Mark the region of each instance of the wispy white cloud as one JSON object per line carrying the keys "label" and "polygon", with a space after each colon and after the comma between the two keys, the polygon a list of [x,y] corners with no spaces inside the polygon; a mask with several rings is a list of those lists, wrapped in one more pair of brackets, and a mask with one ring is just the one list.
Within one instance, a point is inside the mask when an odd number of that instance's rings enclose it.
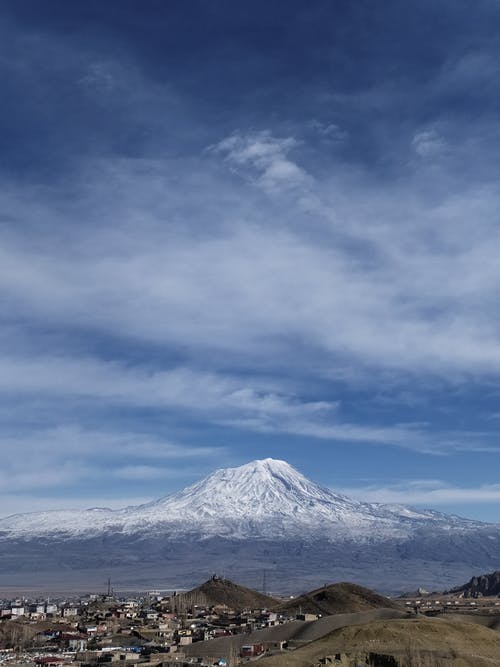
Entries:
{"label": "wispy white cloud", "polygon": [[45,429],[24,426],[24,432],[17,431],[11,436],[4,434],[0,435],[0,447],[3,453],[0,475],[0,486],[3,493],[35,498],[50,489],[78,489],[88,505],[94,503],[95,485],[102,486],[106,480],[113,477],[135,481],[150,479],[171,480],[187,476],[185,464],[191,465],[195,462],[217,461],[226,452],[223,447],[199,447],[169,442],[157,436],[131,432],[120,432],[116,430],[100,431],[85,429],[75,425],[63,426]]}
{"label": "wispy white cloud", "polygon": [[[204,190],[192,193],[191,175],[179,185],[172,203],[170,181],[161,171],[169,166],[159,162],[141,171],[135,164],[121,163],[108,173],[106,193],[97,182],[87,186],[95,200],[82,210],[64,211],[83,223],[65,248],[39,240],[34,246],[13,234],[3,237],[0,274],[4,302],[11,317],[102,331],[110,335],[169,345],[187,345],[191,353],[217,350],[252,357],[252,364],[286,360],[297,341],[303,341],[304,355],[293,360],[311,368],[308,356],[313,349],[322,353],[325,365],[371,366],[441,374],[497,372],[500,367],[499,321],[492,315],[500,272],[494,250],[500,239],[495,220],[500,197],[497,187],[472,185],[462,192],[453,192],[434,202],[405,189],[384,192],[351,176],[327,176],[314,189],[322,204],[307,225],[295,223],[294,215],[303,221],[304,211],[290,210],[285,194],[278,196],[283,209],[240,193],[241,197],[225,196],[226,186],[205,176]],[[37,218],[62,226],[61,213],[29,192],[15,198],[4,195],[4,210],[33,224]],[[121,222],[113,228],[86,227],[85,220],[105,219],[110,213]],[[189,214],[190,223],[180,232],[171,230],[169,220]],[[221,200],[211,208],[209,192],[218,188]],[[210,237],[204,233],[204,222],[211,227]],[[265,145],[260,152],[279,150]],[[133,221],[141,219],[140,232]]]}
{"label": "wispy white cloud", "polygon": [[298,141],[292,137],[280,138],[274,137],[268,130],[250,134],[236,133],[222,140],[217,144],[210,147],[209,151],[215,154],[219,154],[239,173],[248,178],[255,184],[260,186],[269,191],[285,191],[299,187],[304,187],[312,181],[311,176],[300,166],[289,158],[289,153],[298,146]]}
{"label": "wispy white cloud", "polygon": [[178,476],[177,470],[170,470],[162,467],[146,465],[128,465],[126,466],[118,467],[112,471],[112,475],[117,478],[125,480],[139,481],[160,480],[167,480],[173,477],[175,480]]}
{"label": "wispy white cloud", "polygon": [[112,93],[125,79],[129,87],[130,71],[126,77],[124,71],[119,69],[114,61],[107,62],[99,61],[95,61],[89,63],[84,74],[80,77],[79,82],[83,87],[89,89],[92,93],[103,94]]}
{"label": "wispy white cloud", "polygon": [[425,506],[429,508],[440,506],[479,503],[500,503],[500,484],[487,484],[472,486],[456,486],[440,480],[406,480],[399,483],[385,486],[345,487],[335,490],[368,502]]}
{"label": "wispy white cloud", "polygon": [[[14,12],[0,30],[3,49],[0,61],[13,100],[4,110],[14,109],[11,151],[1,155],[21,166],[0,173],[0,338],[1,448],[6,451],[2,481],[13,495],[40,480],[40,492],[76,482],[86,485],[108,465],[110,486],[123,481],[135,496],[173,470],[242,452],[250,439],[273,446],[289,434],[303,446],[314,439],[317,450],[327,453],[331,443],[398,445],[396,456],[412,458],[403,448],[426,453],[497,452],[493,420],[483,432],[477,412],[495,413],[495,395],[479,396],[474,386],[497,386],[500,371],[499,232],[500,189],[496,175],[498,135],[495,92],[500,60],[491,36],[467,46],[459,40],[437,45],[433,59],[415,64],[412,39],[396,73],[384,49],[373,48],[374,61],[354,59],[350,68],[324,69],[319,42],[310,52],[316,75],[298,89],[289,87],[299,70],[275,79],[274,53],[259,53],[271,76],[259,93],[246,87],[244,74],[235,91],[225,88],[224,109],[235,99],[234,113],[220,113],[204,93],[213,80],[204,76],[225,67],[216,52],[192,79],[173,65],[160,71],[142,50],[117,48],[113,30],[108,44],[70,39],[38,23],[22,25]],[[227,450],[210,444],[213,432],[234,443]],[[350,47],[341,40],[336,47],[341,62]],[[167,423],[189,447],[168,437]],[[449,397],[453,391],[463,391],[460,404]]]}
{"label": "wispy white cloud", "polygon": [[[275,417],[290,415],[303,416],[335,410],[336,404],[324,401],[308,402],[272,390],[276,383],[271,380],[253,378],[241,379],[237,376],[200,371],[187,367],[178,367],[163,371],[132,367],[116,362],[106,362],[93,358],[82,358],[78,359],[61,357],[28,359],[4,358],[0,358],[0,391],[8,394],[65,397],[86,397],[98,400],[105,399],[112,403],[189,410],[200,412],[208,412],[215,417],[230,412],[266,414]],[[171,445],[169,452],[178,453]]]}
{"label": "wispy white cloud", "polygon": [[417,132],[412,139],[412,146],[415,152],[422,158],[431,158],[439,155],[446,150],[446,143],[442,136],[434,129],[429,129]]}
{"label": "wispy white cloud", "polygon": [[33,495],[21,493],[0,493],[0,518],[6,517],[13,514],[66,509],[87,509],[96,507],[114,509],[122,509],[128,506],[135,506],[150,502],[156,498],[149,496],[135,496],[131,493],[127,495],[125,486],[125,494],[117,497],[96,495],[91,497],[80,497],[72,495],[71,497],[66,493],[63,497],[43,494]]}
{"label": "wispy white cloud", "polygon": [[11,436],[3,433],[0,437],[0,446],[4,453],[3,460],[4,466],[16,461],[22,467],[35,460],[37,466],[43,459],[50,468],[55,464],[84,456],[94,461],[106,458],[118,460],[130,459],[153,460],[158,464],[174,460],[218,457],[224,453],[224,448],[217,446],[195,446],[173,442],[154,434],[130,431],[88,429],[72,423],[43,429],[30,429],[25,432],[17,432]]}
{"label": "wispy white cloud", "polygon": [[459,57],[454,56],[446,60],[432,84],[435,94],[450,93],[456,94],[476,90],[480,87],[491,85],[496,79],[500,72],[500,59],[497,54],[486,49],[477,48],[460,54]]}
{"label": "wispy white cloud", "polygon": [[[255,376],[242,379],[237,376],[209,373],[181,367],[165,371],[147,371],[92,359],[39,358],[35,360],[0,359],[0,392],[27,397],[34,396],[73,401],[85,398],[99,403],[103,400],[110,404],[157,408],[174,411],[180,410],[211,423],[262,433],[281,433],[340,442],[363,443],[378,443],[436,454],[478,448],[477,438],[463,434],[433,434],[420,424],[396,424],[381,426],[366,423],[362,425],[347,423],[339,413],[339,403],[332,401],[308,401],[292,394],[275,391],[276,381],[267,381]],[[222,454],[223,447],[186,447],[146,435],[86,431],[71,426],[58,428],[37,434],[37,449],[42,452],[45,443],[47,450],[57,451],[58,443],[63,447],[84,450],[87,455],[100,450],[144,457],[174,459]]]}
{"label": "wispy white cloud", "polygon": [[[84,464],[79,457],[71,461],[67,459],[61,460],[43,461],[41,456],[35,454],[32,460],[25,459],[26,453],[20,446],[15,456],[11,454],[7,459],[0,474],[0,486],[3,492],[37,492],[41,490],[62,487],[77,483],[85,479],[90,479],[95,472],[95,468],[86,463]],[[9,463],[8,459],[13,460],[13,465]]]}
{"label": "wispy white cloud", "polygon": [[[166,161],[103,161],[106,185],[88,170],[85,183],[73,182],[76,204],[56,201],[52,193],[38,189],[20,191],[13,183],[2,191],[5,212],[35,229],[40,220],[47,235],[19,236],[14,229],[3,233],[0,272],[1,291],[9,326],[2,331],[4,347],[13,351],[0,359],[0,389],[5,395],[58,397],[185,411],[217,424],[347,442],[382,442],[430,452],[487,446],[477,437],[458,438],[455,434],[429,436],[429,428],[400,424],[351,423],[339,413],[336,389],[325,400],[304,398],[317,380],[341,382],[358,373],[363,382],[377,383],[382,372],[422,378],[433,376],[453,382],[468,375],[488,378],[500,372],[500,323],[494,309],[500,273],[495,249],[500,237],[495,221],[500,195],[494,184],[444,194],[436,200],[407,190],[407,184],[383,191],[362,174],[333,172],[314,177],[314,196],[319,203],[304,226],[304,208],[290,208],[286,192],[278,189],[272,198],[256,197],[238,184],[230,184],[213,164],[220,155],[225,163],[243,166],[262,176],[271,164],[300,149],[297,139],[277,139],[268,131],[247,136],[238,134],[221,141],[200,167]],[[30,334],[29,320],[41,329],[78,330],[85,335],[99,333],[126,343],[184,350],[185,362],[175,365],[105,361],[69,347],[58,353],[48,337],[49,354]],[[75,231],[59,245],[53,234],[69,215],[75,225]],[[311,190],[308,179],[293,186],[306,198]],[[177,168],[175,189],[171,181],[173,167]],[[182,230],[175,222],[180,219],[188,221]],[[97,224],[111,218],[114,224]]]}
{"label": "wispy white cloud", "polygon": [[348,132],[335,123],[326,123],[313,119],[310,123],[311,128],[324,140],[331,143],[336,144],[344,142],[348,139]]}

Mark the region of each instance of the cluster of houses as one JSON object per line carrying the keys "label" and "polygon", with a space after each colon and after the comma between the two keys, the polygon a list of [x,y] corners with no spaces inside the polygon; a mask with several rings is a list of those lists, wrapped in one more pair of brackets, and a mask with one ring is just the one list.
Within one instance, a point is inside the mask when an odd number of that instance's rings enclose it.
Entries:
{"label": "cluster of houses", "polygon": [[139,664],[143,667],[154,666],[166,667],[197,664],[210,666],[217,665],[227,666],[255,658],[264,653],[265,648],[263,644],[245,645],[230,657],[190,657],[189,647],[196,642],[232,636],[283,623],[289,620],[272,611],[261,609],[238,611],[223,605],[209,606],[201,604],[188,607],[179,603],[183,597],[156,595],[135,599],[117,599],[112,596],[88,596],[78,600],[66,601],[39,601],[17,600],[0,602],[0,663],[7,662],[42,667],[65,667],[71,663],[72,667],[98,667],[106,663],[118,663],[117,667]]}
{"label": "cluster of houses", "polygon": [[66,603],[59,605],[58,603],[47,601],[30,602],[26,600],[17,599],[12,601],[2,601],[0,609],[0,619],[7,619],[21,617],[33,620],[43,621],[48,617],[53,618],[54,616],[67,618],[78,616],[79,607],[74,603]]}

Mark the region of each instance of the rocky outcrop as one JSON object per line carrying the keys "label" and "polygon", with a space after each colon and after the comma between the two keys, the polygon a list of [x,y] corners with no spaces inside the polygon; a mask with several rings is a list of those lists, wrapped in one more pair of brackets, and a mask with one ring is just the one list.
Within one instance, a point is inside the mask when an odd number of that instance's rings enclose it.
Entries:
{"label": "rocky outcrop", "polygon": [[487,574],[472,577],[468,583],[461,587],[460,587],[449,592],[456,593],[462,593],[464,597],[498,596],[500,596],[500,572],[498,569],[497,571]]}

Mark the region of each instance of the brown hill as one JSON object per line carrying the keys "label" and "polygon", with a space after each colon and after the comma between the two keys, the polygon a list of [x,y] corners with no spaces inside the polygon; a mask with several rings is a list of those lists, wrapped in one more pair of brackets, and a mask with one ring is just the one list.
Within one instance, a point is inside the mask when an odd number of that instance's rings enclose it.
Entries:
{"label": "brown hill", "polygon": [[266,645],[286,642],[293,648],[306,645],[343,627],[396,618],[406,618],[407,614],[403,611],[390,609],[376,609],[367,611],[348,614],[340,614],[325,616],[312,621],[301,621],[295,620],[246,633],[197,642],[183,648],[186,655],[193,657],[224,657],[228,658],[232,655],[239,654],[242,645],[262,643]]}
{"label": "brown hill", "polygon": [[302,595],[281,605],[279,611],[289,615],[303,613],[326,615],[344,613],[351,613],[373,609],[382,608],[400,609],[401,607],[391,600],[378,594],[371,590],[358,585],[346,582],[329,585]]}
{"label": "brown hill", "polygon": [[225,606],[237,611],[257,609],[274,608],[278,602],[273,598],[256,591],[234,583],[229,580],[213,576],[212,578],[193,590],[178,595],[173,598],[173,606],[178,611],[183,611],[196,605],[202,607]]}
{"label": "brown hill", "polygon": [[259,663],[262,667],[308,667],[325,663],[326,656],[341,655],[343,667],[350,667],[357,664],[370,664],[389,665],[393,667],[490,667],[500,664],[500,638],[497,632],[465,621],[422,618],[412,618],[401,620],[381,620],[365,624],[348,626],[335,631],[294,651],[262,659]]}

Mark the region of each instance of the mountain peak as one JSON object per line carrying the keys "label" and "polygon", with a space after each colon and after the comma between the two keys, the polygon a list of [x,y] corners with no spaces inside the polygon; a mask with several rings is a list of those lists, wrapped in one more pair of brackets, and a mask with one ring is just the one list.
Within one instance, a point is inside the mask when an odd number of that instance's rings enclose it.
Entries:
{"label": "mountain peak", "polygon": [[268,458],[254,460],[237,467],[240,469],[249,469],[260,470],[262,469],[269,470],[285,468],[296,470],[289,463],[283,460],[266,457]]}
{"label": "mountain peak", "polygon": [[264,458],[251,461],[238,467],[226,469],[234,475],[235,479],[253,476],[258,479],[261,483],[282,483],[290,491],[290,486],[309,487],[314,487],[320,490],[319,486],[307,478],[293,466],[284,460],[269,458]]}
{"label": "mountain peak", "polygon": [[335,494],[309,480],[286,461],[268,458],[248,462],[238,467],[219,469],[194,485],[163,501],[171,513],[192,518],[205,523],[228,521],[232,531],[250,533],[259,524],[259,530],[274,532],[278,525],[281,529],[296,532],[332,519],[332,513],[337,513],[339,518],[360,505],[356,502]]}
{"label": "mountain peak", "polygon": [[279,459],[275,459],[271,457],[267,457],[263,459],[257,459],[249,462],[238,467],[254,466],[258,467],[273,468],[280,468],[282,467],[295,469],[287,461]]}
{"label": "mountain peak", "polygon": [[299,480],[307,480],[300,472],[286,461],[272,458],[266,458],[264,459],[257,459],[237,467],[224,469],[223,471],[231,475],[236,479],[240,478],[243,479],[250,476],[255,476],[262,481],[272,481],[273,478],[289,478],[295,482]]}
{"label": "mountain peak", "polygon": [[278,501],[287,496],[293,495],[297,497],[305,495],[324,498],[331,493],[309,480],[286,461],[269,458],[255,460],[237,467],[219,469],[196,484],[181,492],[179,496],[192,496],[194,491],[197,495],[208,494],[212,497],[230,496],[232,505],[239,502],[256,501]]}

